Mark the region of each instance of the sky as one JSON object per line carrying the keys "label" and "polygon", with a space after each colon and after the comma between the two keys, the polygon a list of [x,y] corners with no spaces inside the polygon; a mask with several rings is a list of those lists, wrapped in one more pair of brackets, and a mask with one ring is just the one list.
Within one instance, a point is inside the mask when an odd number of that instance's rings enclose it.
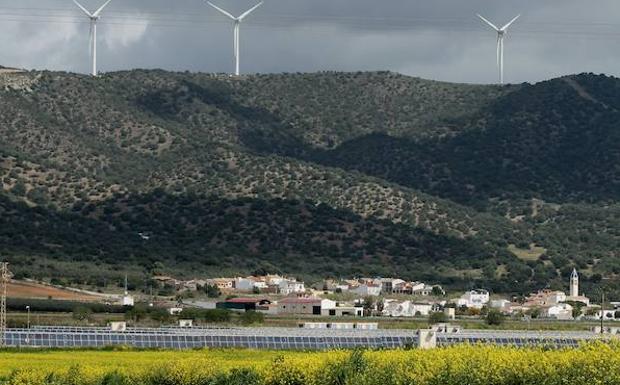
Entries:
{"label": "sky", "polygon": [[[506,83],[534,82],[574,73],[591,72],[620,76],[620,0],[288,0],[266,0],[263,6],[245,20],[241,28],[241,72],[260,73],[387,70],[434,80],[470,83],[495,83],[498,77],[496,63],[496,33],[475,17],[479,13],[501,26],[518,14],[523,16],[510,28],[506,41]],[[104,72],[140,68],[159,68],[178,71],[233,72],[232,39],[232,23],[201,0],[113,0],[102,13],[98,29],[98,68]],[[0,0],[0,65],[32,69],[48,69],[85,73],[89,71],[88,20],[70,0]],[[239,15],[259,0],[212,0],[217,5]],[[87,9],[96,10],[105,0],[80,0]]]}

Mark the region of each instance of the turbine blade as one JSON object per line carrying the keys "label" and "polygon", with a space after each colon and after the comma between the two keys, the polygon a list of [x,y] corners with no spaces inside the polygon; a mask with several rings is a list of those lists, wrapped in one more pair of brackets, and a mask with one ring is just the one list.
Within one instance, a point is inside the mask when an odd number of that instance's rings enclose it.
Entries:
{"label": "turbine blade", "polygon": [[94,12],[93,16],[97,17],[103,10],[112,0],[109,0],[101,6],[96,12]]}
{"label": "turbine blade", "polygon": [[487,24],[496,31],[500,31],[500,29],[488,20],[479,14],[477,16],[484,22]]}
{"label": "turbine blade", "polygon": [[89,17],[93,17],[93,15],[84,7],[76,0],[73,0],[74,3]]}
{"label": "turbine blade", "polygon": [[219,7],[208,1],[207,0],[207,4],[233,20],[237,20],[238,19],[225,10]]}
{"label": "turbine blade", "polygon": [[262,1],[256,5],[241,15],[238,19],[241,21],[258,8],[262,5],[263,5],[264,1]]}
{"label": "turbine blade", "polygon": [[520,18],[521,15],[517,15],[517,16],[504,26],[501,29],[501,31],[506,31],[516,20]]}

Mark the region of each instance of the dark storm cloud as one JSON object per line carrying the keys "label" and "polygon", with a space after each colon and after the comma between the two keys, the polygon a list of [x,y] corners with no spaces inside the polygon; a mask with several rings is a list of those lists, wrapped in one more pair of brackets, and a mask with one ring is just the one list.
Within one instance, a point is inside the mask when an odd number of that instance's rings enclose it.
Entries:
{"label": "dark storm cloud", "polygon": [[[620,27],[618,20],[620,4],[617,0],[557,0],[553,1],[515,0],[494,1],[484,0],[376,0],[267,0],[264,6],[250,16],[242,28],[242,72],[294,72],[328,70],[390,70],[433,79],[466,82],[493,82],[496,78],[494,33],[474,17],[479,11],[498,24],[503,24],[519,13],[524,15],[514,26],[506,43],[506,79],[513,82],[534,81],[575,72],[602,72],[618,75]],[[232,71],[232,35],[230,23],[201,0],[113,0],[103,16],[99,34],[100,69],[106,71],[135,68],[156,68],[216,72]],[[0,0],[0,64],[32,68],[44,68],[85,72],[88,66],[87,48],[88,25],[82,22],[81,15],[70,0]],[[255,0],[213,0],[237,15],[255,4]],[[82,0],[88,8],[95,9],[104,1]]]}

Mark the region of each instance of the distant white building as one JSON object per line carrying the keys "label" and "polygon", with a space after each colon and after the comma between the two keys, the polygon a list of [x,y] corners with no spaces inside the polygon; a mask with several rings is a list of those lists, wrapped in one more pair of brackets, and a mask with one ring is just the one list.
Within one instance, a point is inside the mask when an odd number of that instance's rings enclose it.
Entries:
{"label": "distant white building", "polygon": [[433,290],[436,288],[443,294],[445,294],[445,292],[441,286],[437,286],[422,284],[422,287],[417,289],[414,288],[413,292],[412,290],[412,295],[417,296],[429,296],[433,294]]}
{"label": "distant white building", "polygon": [[469,308],[482,309],[485,305],[489,303],[490,297],[488,290],[477,289],[479,290],[472,290],[467,292],[459,298],[456,302],[457,306]]}
{"label": "distant white building", "polygon": [[407,283],[404,280],[395,278],[383,278],[375,280],[374,282],[364,282],[367,284],[371,283],[376,285],[380,285],[380,293],[387,294],[392,294],[399,291],[399,287],[400,288]]}
{"label": "distant white building", "polygon": [[561,291],[541,290],[536,293],[533,293],[528,297],[523,305],[525,307],[538,307],[549,306],[566,302],[567,298],[566,294]]}
{"label": "distant white building", "polygon": [[212,278],[214,279],[209,279],[205,282],[209,285],[214,286],[221,290],[229,290],[233,289],[235,281],[234,279],[230,278]]}
{"label": "distant white building", "polygon": [[280,285],[281,282],[287,280],[283,277],[278,275],[269,275],[265,276],[266,283],[270,286],[276,286]]}
{"label": "distant white building", "polygon": [[167,309],[169,314],[172,315],[179,315],[183,312],[183,308],[179,307],[172,307]]}
{"label": "distant white building", "polygon": [[306,293],[305,283],[300,281],[284,279],[279,282],[278,287],[278,291],[280,294],[287,295],[301,293]]}
{"label": "distant white building", "polygon": [[254,281],[246,278],[244,278],[239,277],[234,280],[234,285],[233,283],[234,288],[238,291],[252,291],[254,287]]}
{"label": "distant white building", "polygon": [[124,306],[133,307],[134,305],[134,297],[130,295],[129,296],[128,285],[128,279],[127,275],[125,275],[124,288],[124,294],[121,300],[121,305]]}
{"label": "distant white building", "polygon": [[129,293],[125,293],[121,300],[121,305],[124,306],[132,307],[135,305],[135,301],[133,296],[129,295],[127,294]]}
{"label": "distant white building", "polygon": [[252,292],[255,288],[262,289],[267,288],[267,283],[254,277],[247,277],[245,278],[239,277],[234,280],[234,287],[237,291],[241,291]]}
{"label": "distant white building", "polygon": [[496,300],[491,300],[490,303],[490,307],[496,309],[504,309],[510,306],[511,305],[511,301],[504,299],[500,299]]}
{"label": "distant white building", "polygon": [[377,284],[372,284],[368,283],[370,284],[362,284],[350,290],[350,292],[352,292],[358,295],[366,297],[367,296],[378,296],[381,294],[382,290],[382,286]]}
{"label": "distant white building", "polygon": [[573,312],[573,308],[571,305],[564,303],[554,305],[550,306],[541,308],[541,316],[545,318],[551,318],[561,320],[569,320],[573,319],[572,310]]}
{"label": "distant white building", "polygon": [[294,314],[317,315],[329,315],[330,311],[336,309],[337,303],[331,300],[316,297],[298,298],[291,297],[289,298],[284,298],[278,302],[278,314]]}
{"label": "distant white building", "polygon": [[184,328],[192,328],[193,326],[193,320],[189,319],[183,319],[179,320],[179,327]]}
{"label": "distant white building", "polygon": [[604,320],[615,321],[619,319],[617,318],[616,317],[616,311],[618,310],[603,310],[605,311],[598,310],[595,315],[595,316],[588,318],[593,319],[600,320],[601,318],[601,314],[603,314],[604,318]]}
{"label": "distant white building", "polygon": [[404,317],[427,316],[433,311],[433,305],[425,303],[416,303],[412,301],[408,301],[386,300],[383,308],[382,315],[390,317]]}

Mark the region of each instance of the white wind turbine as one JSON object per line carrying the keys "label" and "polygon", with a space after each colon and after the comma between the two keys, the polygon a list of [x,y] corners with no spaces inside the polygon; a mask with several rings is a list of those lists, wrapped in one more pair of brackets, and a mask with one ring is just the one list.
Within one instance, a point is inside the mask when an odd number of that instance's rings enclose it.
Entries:
{"label": "white wind turbine", "polygon": [[234,34],[233,47],[235,63],[235,75],[238,76],[240,75],[240,26],[242,21],[265,2],[262,1],[238,17],[234,17],[232,14],[208,1],[207,2],[209,5],[219,11],[219,12],[233,20],[234,24]]}
{"label": "white wind turbine", "polygon": [[111,1],[111,0],[106,1],[99,9],[92,13],[89,11],[76,0],[72,0],[86,15],[90,20],[90,35],[89,39],[90,49],[90,53],[92,57],[92,76],[97,76],[97,23],[103,10]]}
{"label": "white wind turbine", "polygon": [[507,33],[508,28],[522,15],[517,16],[508,23],[501,28],[499,28],[488,20],[479,14],[477,16],[497,32],[497,63],[499,70],[499,80],[500,84],[504,85],[504,39]]}

